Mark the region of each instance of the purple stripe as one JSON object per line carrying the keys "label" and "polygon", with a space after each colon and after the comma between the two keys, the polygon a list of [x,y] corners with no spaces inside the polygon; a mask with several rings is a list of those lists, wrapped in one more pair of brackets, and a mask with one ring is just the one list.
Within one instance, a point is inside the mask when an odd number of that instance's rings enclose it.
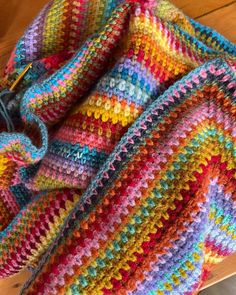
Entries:
{"label": "purple stripe", "polygon": [[30,62],[34,60],[36,60],[42,56],[43,42],[44,27],[48,12],[50,9],[54,1],[50,1],[41,11],[34,21],[30,26],[23,37],[23,41],[25,50],[25,54],[24,59],[25,57],[25,62]]}

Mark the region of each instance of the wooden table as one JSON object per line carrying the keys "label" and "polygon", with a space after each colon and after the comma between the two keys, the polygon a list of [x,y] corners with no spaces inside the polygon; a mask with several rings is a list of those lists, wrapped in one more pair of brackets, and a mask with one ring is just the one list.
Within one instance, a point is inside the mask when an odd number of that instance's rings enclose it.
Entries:
{"label": "wooden table", "polygon": [[[2,70],[8,58],[15,43],[32,19],[48,0],[39,0],[35,1],[29,0],[0,0],[0,71]],[[214,28],[234,43],[236,43],[236,1],[228,0],[207,0],[203,1],[195,0],[173,0],[172,2],[178,7],[182,9],[185,13],[203,24],[210,26]],[[211,276],[205,284],[203,288],[210,286],[236,273],[236,253],[226,259],[221,263],[215,266]],[[0,295],[17,295],[22,285],[30,275],[27,271],[22,271],[21,273],[4,280],[0,280]]]}

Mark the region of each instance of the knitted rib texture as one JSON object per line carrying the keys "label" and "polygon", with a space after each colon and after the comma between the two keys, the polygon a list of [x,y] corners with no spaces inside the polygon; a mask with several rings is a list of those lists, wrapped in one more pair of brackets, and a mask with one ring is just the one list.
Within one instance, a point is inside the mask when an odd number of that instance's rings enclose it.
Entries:
{"label": "knitted rib texture", "polygon": [[122,1],[52,0],[41,12],[16,45],[0,83],[2,91],[13,82],[28,63],[32,64],[10,101],[4,101],[11,116],[15,129],[14,133],[7,132],[4,120],[0,119],[0,271],[0,277],[7,277],[28,266],[35,268],[21,294],[140,295],[164,294],[183,295],[196,294],[211,270],[212,266],[236,251],[236,51],[236,46],[214,31],[186,17],[168,1]]}

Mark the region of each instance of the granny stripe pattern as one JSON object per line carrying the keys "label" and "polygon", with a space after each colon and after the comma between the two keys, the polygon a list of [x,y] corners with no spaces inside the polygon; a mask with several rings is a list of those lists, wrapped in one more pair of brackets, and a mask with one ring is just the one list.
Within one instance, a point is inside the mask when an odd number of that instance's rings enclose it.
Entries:
{"label": "granny stripe pattern", "polygon": [[[214,31],[188,18],[166,0],[152,1],[120,1],[52,0],[41,12],[17,44],[7,65],[5,74],[0,83],[2,100],[10,114],[15,128],[15,133],[8,132],[4,120],[0,119],[0,277],[7,277],[26,267],[34,267],[33,274],[22,290],[22,294],[90,294],[97,295],[196,294],[214,264],[236,251],[236,83],[236,49],[234,45]],[[4,95],[4,89],[9,87],[28,63],[32,63],[9,102]]]}

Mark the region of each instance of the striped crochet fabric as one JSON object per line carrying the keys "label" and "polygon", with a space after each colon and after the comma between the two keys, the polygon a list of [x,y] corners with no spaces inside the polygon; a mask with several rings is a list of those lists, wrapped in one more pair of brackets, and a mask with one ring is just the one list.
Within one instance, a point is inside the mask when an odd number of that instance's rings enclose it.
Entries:
{"label": "striped crochet fabric", "polygon": [[[17,44],[7,65],[5,75],[0,82],[4,107],[1,113],[9,112],[16,132],[7,132],[6,120],[0,119],[0,259],[0,277],[4,278],[17,272],[25,267],[34,267],[33,274],[22,290],[22,294],[138,295],[155,294],[191,295],[197,293],[214,264],[236,251],[236,47],[216,32],[188,18],[166,0],[153,1],[122,1],[52,0],[42,11]],[[32,63],[14,93],[9,98],[4,93],[22,71],[28,63]]]}

